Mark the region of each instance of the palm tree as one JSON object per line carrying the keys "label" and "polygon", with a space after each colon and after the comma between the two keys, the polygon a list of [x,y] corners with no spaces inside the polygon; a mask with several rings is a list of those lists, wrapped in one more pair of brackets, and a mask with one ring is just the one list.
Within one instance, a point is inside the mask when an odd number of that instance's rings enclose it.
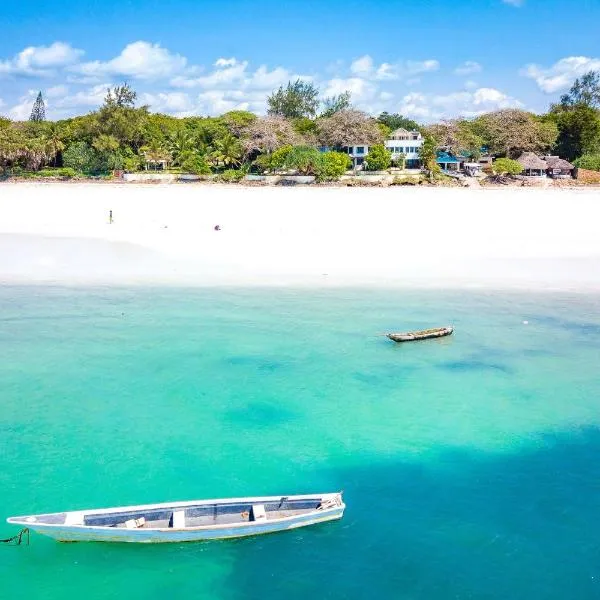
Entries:
{"label": "palm tree", "polygon": [[140,151],[144,156],[146,161],[146,167],[147,169],[149,164],[153,164],[155,169],[158,164],[164,161],[167,165],[171,159],[171,155],[169,151],[165,149],[159,140],[153,139],[149,144],[141,148]]}
{"label": "palm tree", "polygon": [[222,137],[214,141],[214,150],[212,154],[212,159],[216,165],[221,165],[225,167],[234,167],[240,165],[243,154],[243,149],[238,139],[229,132]]}
{"label": "palm tree", "polygon": [[46,149],[49,156],[53,158],[54,167],[56,167],[58,154],[60,152],[66,147],[62,139],[63,131],[56,122],[50,122],[46,125],[46,129],[43,137],[47,147]]}
{"label": "palm tree", "polygon": [[189,132],[184,129],[179,129],[168,137],[167,146],[173,157],[174,163],[180,165],[185,155],[193,150],[193,139]]}

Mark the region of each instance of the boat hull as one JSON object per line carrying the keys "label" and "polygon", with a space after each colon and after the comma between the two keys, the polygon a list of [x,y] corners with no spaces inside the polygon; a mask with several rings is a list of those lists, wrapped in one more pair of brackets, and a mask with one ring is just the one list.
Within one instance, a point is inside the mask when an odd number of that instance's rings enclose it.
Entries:
{"label": "boat hull", "polygon": [[422,332],[392,333],[386,334],[386,337],[393,341],[398,343],[423,340],[444,337],[453,334],[453,327],[445,327],[433,330],[427,330]]}
{"label": "boat hull", "polygon": [[92,527],[28,525],[31,530],[50,537],[61,542],[161,543],[175,543],[238,538],[278,532],[299,528],[342,518],[344,508],[292,518],[288,521],[257,523],[240,526],[222,527],[215,529],[200,528],[194,529],[189,528],[180,530],[168,529],[161,530],[153,529],[120,529],[101,527]]}
{"label": "boat hull", "polygon": [[[176,543],[237,538],[289,530],[334,520],[342,518],[345,508],[341,494],[324,494],[313,496],[262,497],[189,502],[172,504],[146,505],[93,510],[9,518],[8,523],[19,525],[62,542]],[[171,514],[170,521],[151,521],[151,519],[163,518]],[[177,521],[177,516],[184,521]]]}

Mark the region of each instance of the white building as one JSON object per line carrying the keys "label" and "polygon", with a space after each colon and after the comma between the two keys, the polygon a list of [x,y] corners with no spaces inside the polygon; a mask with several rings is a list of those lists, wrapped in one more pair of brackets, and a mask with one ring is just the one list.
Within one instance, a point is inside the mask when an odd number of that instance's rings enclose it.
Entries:
{"label": "white building", "polygon": [[399,161],[403,154],[405,161],[405,168],[419,168],[421,165],[419,153],[423,142],[423,137],[419,131],[410,131],[401,128],[394,131],[391,135],[389,139],[384,142],[388,150],[392,152],[392,160]]}
{"label": "white building", "polygon": [[[423,138],[420,132],[416,131],[408,131],[402,128],[394,131],[391,135],[389,139],[384,142],[385,146],[392,154],[392,159],[395,163],[399,163],[403,154],[404,157],[404,164],[405,168],[419,168],[421,164],[419,155],[420,149],[423,143]],[[369,151],[369,145],[365,144],[359,144],[345,147],[342,150],[347,153],[352,160],[353,168],[361,168]]]}

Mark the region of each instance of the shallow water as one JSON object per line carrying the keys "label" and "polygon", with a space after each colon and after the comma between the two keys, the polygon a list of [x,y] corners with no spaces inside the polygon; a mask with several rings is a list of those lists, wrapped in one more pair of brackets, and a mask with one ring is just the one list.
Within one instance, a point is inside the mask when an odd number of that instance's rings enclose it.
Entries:
{"label": "shallow water", "polygon": [[[600,500],[600,371],[600,296],[381,290],[239,290],[16,287],[0,287],[0,481],[2,517],[16,514],[197,498],[344,490],[348,507],[343,521],[269,536],[233,541],[162,546],[59,544],[35,534],[30,547],[0,547],[1,595],[34,598],[157,598],[170,597],[257,598],[486,598],[597,598],[600,594],[600,528],[597,517]],[[386,331],[449,324],[456,325],[454,337],[398,346],[376,334]],[[0,538],[17,531],[0,523]]]}

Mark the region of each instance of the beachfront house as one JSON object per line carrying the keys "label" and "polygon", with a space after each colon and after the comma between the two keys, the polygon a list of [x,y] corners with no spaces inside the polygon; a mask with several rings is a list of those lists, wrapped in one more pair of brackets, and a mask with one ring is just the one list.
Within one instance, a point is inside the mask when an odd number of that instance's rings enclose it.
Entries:
{"label": "beachfront house", "polygon": [[543,159],[547,166],[546,173],[549,177],[556,178],[566,179],[574,177],[575,166],[558,156],[544,156]]}
{"label": "beachfront house", "polygon": [[347,146],[343,148],[343,152],[347,153],[350,157],[352,161],[352,165],[354,169],[359,169],[363,168],[364,159],[368,155],[369,147],[367,144],[358,144],[351,146]]}
{"label": "beachfront house", "polygon": [[442,171],[446,171],[459,172],[461,168],[461,162],[465,162],[463,161],[448,152],[444,151],[438,151],[437,155],[436,162]]}
{"label": "beachfront house", "polygon": [[423,143],[423,137],[421,133],[417,131],[410,131],[400,128],[390,134],[390,139],[385,141],[385,146],[392,154],[392,160],[399,166],[409,169],[419,168],[421,166],[420,155],[420,149]]}
{"label": "beachfront house", "polygon": [[548,168],[547,162],[532,152],[524,152],[517,160],[523,167],[522,175],[528,177],[546,177],[546,172]]}

